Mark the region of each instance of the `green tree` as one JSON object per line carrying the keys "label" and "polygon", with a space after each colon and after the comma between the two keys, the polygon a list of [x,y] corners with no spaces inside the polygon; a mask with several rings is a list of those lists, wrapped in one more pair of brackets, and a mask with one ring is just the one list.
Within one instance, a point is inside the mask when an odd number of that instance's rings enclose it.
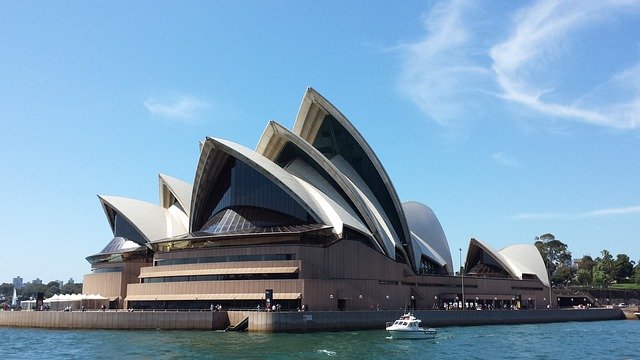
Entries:
{"label": "green tree", "polygon": [[82,289],[83,285],[82,283],[78,283],[70,284],[68,283],[63,285],[63,286],[60,290],[62,294],[78,294],[82,293]]}
{"label": "green tree", "polygon": [[634,268],[634,276],[633,274],[634,281],[636,284],[640,284],[640,261],[639,261]]}
{"label": "green tree", "polygon": [[571,267],[562,264],[557,267],[553,274],[551,278],[552,283],[563,284],[567,285],[573,278],[575,274],[575,270]]}
{"label": "green tree", "polygon": [[585,255],[577,262],[578,268],[576,275],[576,279],[579,284],[584,285],[591,285],[593,277],[593,271],[595,264],[595,262],[590,255]]}
{"label": "green tree", "polygon": [[613,257],[607,249],[601,251],[602,257],[598,257],[595,259],[595,263],[593,275],[593,284],[604,287],[608,287],[614,279],[615,271],[615,266]]}
{"label": "green tree", "polygon": [[571,252],[568,251],[568,245],[557,239],[556,239],[554,235],[550,233],[546,233],[535,237],[535,242],[534,244],[540,253],[544,262],[546,268],[552,279],[557,268],[561,265],[571,268]]}
{"label": "green tree", "polygon": [[45,292],[45,296],[48,297],[50,297],[56,294],[60,294],[61,293],[60,289],[60,285],[59,283],[55,281],[52,281],[47,284],[47,291]]}
{"label": "green tree", "polygon": [[13,284],[6,283],[0,284],[0,296],[5,296],[5,297],[14,295],[13,294]]}
{"label": "green tree", "polygon": [[618,254],[616,259],[614,262],[614,279],[619,283],[624,282],[633,276],[634,272],[634,268],[635,262],[631,261],[629,257],[625,254]]}
{"label": "green tree", "polygon": [[581,269],[579,268],[576,273],[576,280],[578,284],[583,285],[590,285],[592,282],[593,277],[593,273],[592,272],[585,269]]}
{"label": "green tree", "polygon": [[29,284],[20,289],[22,290],[19,298],[22,300],[27,300],[31,298],[35,298],[37,293],[40,292],[45,293],[45,298],[48,289],[47,285],[43,284]]}

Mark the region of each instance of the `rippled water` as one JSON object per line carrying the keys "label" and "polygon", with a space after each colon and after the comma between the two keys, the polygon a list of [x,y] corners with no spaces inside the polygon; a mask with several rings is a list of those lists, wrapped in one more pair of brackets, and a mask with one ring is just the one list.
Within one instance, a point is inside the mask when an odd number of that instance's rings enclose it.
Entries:
{"label": "rippled water", "polygon": [[433,340],[391,340],[385,331],[328,332],[305,334],[276,334],[188,331],[114,331],[92,330],[56,330],[9,328],[0,328],[0,357],[11,359],[19,358],[110,359],[191,359],[198,358],[223,359],[465,359],[640,359],[639,339],[640,335],[640,321],[603,321],[594,322],[438,328],[438,336]]}

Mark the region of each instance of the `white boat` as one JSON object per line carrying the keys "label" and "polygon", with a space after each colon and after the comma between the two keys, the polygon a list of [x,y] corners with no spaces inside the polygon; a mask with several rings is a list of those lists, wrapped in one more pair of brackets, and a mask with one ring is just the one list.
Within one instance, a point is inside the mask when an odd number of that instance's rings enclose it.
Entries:
{"label": "white boat", "polygon": [[399,319],[392,323],[387,323],[386,329],[393,339],[433,339],[436,335],[436,330],[431,328],[422,328],[418,326],[421,320],[414,317],[410,312],[400,317]]}

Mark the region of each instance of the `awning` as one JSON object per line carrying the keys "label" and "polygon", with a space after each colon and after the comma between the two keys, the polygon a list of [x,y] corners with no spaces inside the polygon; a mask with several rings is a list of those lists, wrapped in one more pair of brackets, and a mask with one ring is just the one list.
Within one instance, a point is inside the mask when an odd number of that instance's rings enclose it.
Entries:
{"label": "awning", "polygon": [[72,302],[76,301],[95,300],[107,300],[107,298],[99,294],[57,294],[43,301],[47,303],[54,302]]}
{"label": "awning", "polygon": [[[264,293],[243,293],[239,294],[169,294],[147,295],[130,295],[125,299],[128,301],[174,301],[179,300],[183,301],[190,300],[194,301],[199,300],[213,301],[220,300],[264,300]],[[301,297],[301,293],[283,293],[273,292],[274,300],[294,300]]]}
{"label": "awning", "polygon": [[253,268],[217,268],[181,270],[153,271],[144,272],[140,274],[139,278],[171,277],[174,276],[188,276],[211,275],[249,274],[277,274],[294,273],[298,271],[299,267],[295,266],[290,266],[288,267],[275,267]]}

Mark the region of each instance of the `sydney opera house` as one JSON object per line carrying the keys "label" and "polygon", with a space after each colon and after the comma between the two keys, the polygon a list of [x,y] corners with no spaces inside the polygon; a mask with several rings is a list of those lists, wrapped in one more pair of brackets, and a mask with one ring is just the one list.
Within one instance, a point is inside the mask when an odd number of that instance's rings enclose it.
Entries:
{"label": "sydney opera house", "polygon": [[192,184],[164,175],[159,175],[159,205],[122,197],[98,196],[114,236],[100,253],[87,257],[92,272],[84,277],[84,293],[98,293],[109,298],[112,308],[147,309],[207,309],[213,304],[226,308],[249,309],[276,305],[281,309],[341,310],[394,309],[409,307],[424,309],[458,307],[524,308],[553,306],[548,278],[541,256],[533,245],[514,245],[498,251],[475,238],[470,241],[462,277],[456,274],[446,236],[433,211],[426,205],[414,201],[401,202],[381,162],[363,137],[347,118],[315,90],[309,88],[305,93],[292,131],[272,120],[265,128],[255,150],[218,138],[206,138],[200,145],[200,156]]}

